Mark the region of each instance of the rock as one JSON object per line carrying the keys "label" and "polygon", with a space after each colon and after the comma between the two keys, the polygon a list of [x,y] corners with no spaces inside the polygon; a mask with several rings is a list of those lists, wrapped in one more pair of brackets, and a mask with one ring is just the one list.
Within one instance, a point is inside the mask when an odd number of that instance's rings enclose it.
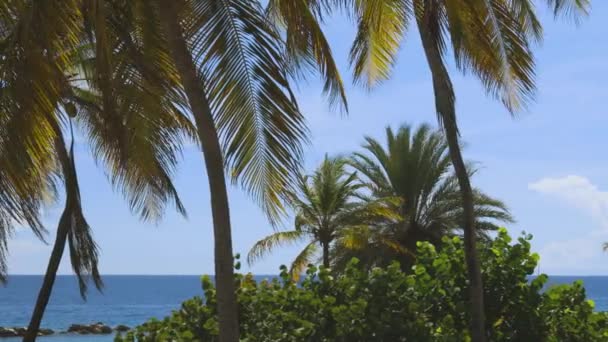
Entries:
{"label": "rock", "polygon": [[100,322],[94,324],[88,325],[76,324],[72,324],[68,329],[68,333],[87,334],[111,334],[113,330],[111,327],[106,325]]}
{"label": "rock", "polygon": [[55,333],[52,329],[39,329],[38,336],[46,336],[51,335]]}
{"label": "rock", "polygon": [[111,327],[103,324],[104,323],[97,323],[91,327],[91,332],[94,334],[111,334],[113,331]]}
{"label": "rock", "polygon": [[72,333],[83,333],[83,332],[88,330],[88,326],[79,324],[73,324],[68,328],[67,332]]}
{"label": "rock", "polygon": [[114,330],[115,330],[119,332],[125,332],[131,329],[129,328],[131,327],[124,325],[119,325],[114,328]]}
{"label": "rock", "polygon": [[10,328],[0,327],[0,337],[16,337],[20,336],[15,330],[15,329]]}
{"label": "rock", "polygon": [[[28,328],[22,327],[14,327],[10,328],[6,327],[0,327],[0,337],[20,337],[25,336],[27,329]],[[46,336],[54,334],[54,331],[50,329],[39,329],[38,336]]]}

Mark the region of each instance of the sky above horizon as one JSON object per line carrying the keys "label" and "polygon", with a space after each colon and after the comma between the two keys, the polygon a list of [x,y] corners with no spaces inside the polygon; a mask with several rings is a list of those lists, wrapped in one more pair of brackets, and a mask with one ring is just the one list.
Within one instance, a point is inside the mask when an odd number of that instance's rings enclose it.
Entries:
{"label": "sky above horizon", "polygon": [[[562,20],[555,22],[545,9],[541,10],[545,31],[544,43],[537,48],[537,97],[526,112],[511,117],[499,102],[487,97],[476,78],[451,70],[457,95],[457,111],[462,137],[466,145],[464,156],[481,167],[472,182],[483,191],[506,202],[517,221],[507,228],[514,237],[525,231],[534,235],[532,246],[541,255],[540,272],[557,275],[608,275],[608,253],[602,252],[602,243],[608,240],[608,158],[605,154],[608,122],[605,101],[608,94],[608,24],[608,2],[594,0],[591,15],[577,26]],[[78,144],[76,154],[84,211],[102,252],[100,266],[101,274],[212,274],[214,269],[212,230],[207,180],[200,152],[193,146],[187,146],[175,181],[189,215],[185,220],[170,209],[159,224],[142,223],[130,213],[122,196],[113,191],[101,169],[96,166],[86,145]],[[430,76],[416,31],[409,31],[392,78],[371,92],[349,85],[348,89],[350,112],[348,116],[331,111],[321,93],[322,84],[313,78],[297,87],[298,101],[308,120],[311,132],[311,144],[305,148],[305,164],[308,171],[314,169],[325,155],[348,153],[358,150],[365,135],[384,141],[385,126],[430,124],[437,127]],[[234,250],[244,256],[256,241],[273,232],[261,211],[241,189],[232,186],[230,194]],[[27,230],[21,228],[9,243],[9,274],[44,274],[52,247],[40,242]],[[343,76],[348,84],[352,82],[347,60],[349,46],[354,32],[351,24],[342,18],[336,18],[325,28]],[[301,245],[296,245],[277,249],[266,258],[250,267],[243,261],[243,270],[259,274],[276,274],[281,264],[289,264]],[[53,242],[57,222],[63,206],[58,203],[45,211],[44,221],[49,231],[48,241]],[[60,274],[71,274],[67,252],[60,267]]]}

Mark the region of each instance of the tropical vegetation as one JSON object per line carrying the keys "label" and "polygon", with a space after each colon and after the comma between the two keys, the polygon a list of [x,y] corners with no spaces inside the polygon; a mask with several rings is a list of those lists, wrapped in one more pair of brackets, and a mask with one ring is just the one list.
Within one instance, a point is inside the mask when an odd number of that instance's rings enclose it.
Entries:
{"label": "tropical vegetation", "polygon": [[[202,149],[209,182],[214,223],[215,261],[219,287],[220,322],[223,341],[238,341],[238,327],[236,305],[232,282],[232,249],[229,210],[224,171],[229,169],[231,178],[242,183],[272,220],[278,220],[282,213],[281,194],[296,174],[307,130],[289,87],[287,70],[296,73],[303,61],[309,66],[318,60],[308,44],[301,43],[288,49],[299,58],[285,59],[284,45],[275,27],[266,20],[262,7],[255,1],[77,1],[45,2],[18,0],[0,5],[0,33],[3,115],[19,115],[19,119],[36,123],[13,131],[16,142],[10,145],[12,157],[19,161],[31,159],[28,165],[16,163],[21,167],[33,166],[33,170],[50,163],[35,163],[37,158],[49,158],[53,130],[41,119],[58,111],[65,93],[67,76],[74,66],[73,59],[65,57],[87,44],[91,50],[77,55],[78,59],[92,61],[92,66],[81,81],[88,84],[98,99],[98,110],[104,117],[86,116],[83,121],[100,120],[106,133],[116,135],[110,149],[129,149],[130,139],[143,131],[128,129],[131,113],[164,110],[189,116],[195,128],[194,133]],[[7,201],[3,209],[7,215],[31,224],[39,236],[43,228],[34,216],[40,204],[27,202],[46,198],[40,189],[29,194],[23,186],[12,193],[2,194]],[[148,205],[144,199],[148,194],[145,184],[129,183],[117,169],[130,169],[131,154],[122,153],[118,162],[112,165],[111,174],[118,173],[116,184],[137,194],[130,204],[135,207]],[[162,156],[148,160],[151,170],[174,164],[175,158]],[[326,90],[331,96],[343,94],[341,81],[324,72],[331,87]],[[28,182],[27,190],[45,179],[18,179],[19,173],[9,169],[11,182],[18,185]],[[173,144],[145,147],[151,150],[168,149],[160,153],[175,153]],[[96,152],[116,162],[113,155],[93,144]],[[164,192],[163,184],[153,184],[152,194]],[[160,175],[156,183],[169,183],[169,175]],[[143,211],[143,217],[156,214],[154,209]],[[1,257],[7,253],[4,240]],[[161,200],[172,195],[161,194]],[[5,228],[1,236],[9,236]]]}
{"label": "tropical vegetation", "polygon": [[[368,137],[363,148],[367,153],[358,152],[349,157],[326,158],[312,175],[299,177],[298,191],[287,196],[286,203],[295,211],[294,230],[276,232],[254,244],[249,253],[248,260],[250,264],[278,246],[296,243],[308,238],[308,242],[291,264],[290,273],[295,280],[320,253],[323,266],[337,271],[343,270],[348,262],[354,257],[359,259],[360,264],[370,269],[375,266],[387,266],[393,261],[399,261],[404,271],[408,271],[415,260],[416,244],[421,241],[428,241],[437,245],[444,236],[452,236],[462,230],[463,214],[456,178],[451,172],[451,164],[444,135],[424,124],[414,130],[405,124],[395,133],[390,127],[386,129],[386,149],[375,139]],[[513,221],[505,204],[475,189],[475,210],[480,236],[487,238],[489,232],[498,229],[498,222],[508,223]]]}
{"label": "tropical vegetation", "polygon": [[319,247],[321,248],[321,258],[323,266],[330,268],[330,249],[336,240],[339,240],[345,230],[355,230],[363,228],[383,218],[390,219],[398,219],[397,213],[390,207],[391,198],[383,197],[363,202],[356,200],[359,195],[359,191],[362,186],[358,181],[356,174],[346,170],[346,160],[342,158],[326,158],[312,176],[300,176],[296,192],[292,192],[287,195],[287,202],[295,212],[294,229],[290,231],[283,231],[277,232],[255,243],[248,255],[248,260],[250,264],[274,248],[282,244],[294,243],[307,238],[311,240],[296,257],[292,263],[289,272],[295,280],[315,258]]}
{"label": "tropical vegetation", "polygon": [[[460,147],[456,110],[456,96],[446,59],[453,56],[457,68],[465,74],[471,73],[478,77],[487,93],[502,102],[511,114],[523,108],[533,99],[535,90],[535,63],[533,48],[543,37],[542,25],[537,15],[537,6],[532,0],[501,1],[479,0],[461,0],[449,1],[427,0],[383,1],[368,0],[356,1],[330,0],[307,2],[314,9],[338,7],[344,9],[355,22],[357,30],[350,52],[350,59],[355,79],[370,88],[389,78],[404,38],[414,24],[419,34],[422,46],[431,74],[437,117],[446,134],[450,155],[461,192],[464,219],[463,223],[467,270],[471,283],[470,303],[473,308],[473,342],[487,341],[482,331],[486,321],[483,315],[484,301],[480,262],[475,245],[477,236],[474,202],[474,193]],[[568,16],[575,19],[587,14],[590,6],[590,0],[546,0],[555,16]]]}
{"label": "tropical vegetation", "polygon": [[[355,152],[348,162],[356,171],[362,187],[365,191],[364,200],[374,202],[384,198],[397,198],[396,202],[389,204],[389,208],[397,214],[398,220],[389,217],[381,218],[370,225],[348,231],[342,237],[342,243],[335,244],[333,269],[341,269],[354,257],[358,258],[361,264],[370,268],[374,266],[387,266],[394,260],[399,261],[404,270],[409,270],[414,260],[417,242],[427,241],[437,245],[444,236],[450,236],[462,232],[464,217],[456,176],[452,172],[452,165],[444,135],[425,124],[415,128],[404,124],[395,131],[387,126],[384,145],[372,137],[365,137],[364,152]],[[480,189],[474,189],[474,206],[479,238],[487,238],[489,233],[498,229],[500,223],[511,223],[513,219],[504,203],[485,194]],[[469,166],[469,174],[475,171]]]}
{"label": "tropical vegetation", "polygon": [[[55,102],[31,102],[31,94],[26,92],[28,81],[11,72],[11,68],[40,68],[34,56],[24,56],[20,54],[17,40],[10,40],[8,35],[2,51],[6,63],[2,64],[3,85],[1,102],[3,125],[1,129],[0,148],[5,159],[1,167],[15,187],[6,187],[2,191],[31,191],[31,196],[26,193],[15,194],[38,202],[30,202],[36,210],[24,211],[24,207],[6,206],[12,216],[29,215],[28,221],[16,220],[16,223],[39,222],[40,209],[50,203],[59,187],[63,184],[65,207],[59,221],[55,240],[46,272],[28,328],[27,341],[35,340],[51,292],[57,270],[67,243],[71,263],[79,283],[81,295],[85,298],[88,278],[92,278],[96,287],[101,288],[102,282],[98,269],[98,249],[82,209],[75,159],[73,124],[78,127],[91,146],[92,154],[99,164],[105,166],[111,182],[126,196],[133,211],[139,213],[143,219],[159,219],[167,202],[173,202],[180,212],[185,213],[171,180],[178,158],[184,134],[188,129],[189,121],[166,105],[154,107],[149,104],[150,95],[132,86],[125,87],[114,99],[121,110],[127,119],[119,123],[102,109],[102,101],[93,82],[85,83],[82,78],[95,70],[92,60],[86,57],[91,46],[83,45],[56,58],[66,64],[63,73],[55,69],[56,86],[61,87],[55,97],[46,100]],[[37,180],[23,187],[19,187],[22,181]],[[23,39],[37,41],[44,36],[33,37]],[[71,136],[68,148],[65,135]],[[30,189],[31,185],[38,185],[41,189]],[[129,106],[136,101],[141,101],[138,106]],[[129,143],[124,142],[129,135]]]}
{"label": "tropical vegetation", "polygon": [[[299,283],[293,282],[286,266],[282,266],[280,278],[258,282],[249,274],[235,277],[241,319],[240,334],[245,341],[471,341],[471,335],[468,327],[473,315],[467,299],[468,282],[465,268],[462,238],[445,236],[439,248],[428,242],[418,242],[418,258],[410,273],[402,272],[397,261],[386,267],[375,267],[369,271],[362,268],[357,259],[353,259],[342,274],[335,276],[325,267],[309,266],[304,279]],[[481,242],[479,252],[483,259],[482,268],[485,284],[486,305],[483,309],[488,321],[483,330],[491,341],[605,341],[608,337],[608,314],[594,311],[594,303],[586,298],[581,282],[544,289],[548,278],[545,274],[532,277],[540,257],[530,251],[530,235],[524,234],[514,242],[504,229],[499,229],[496,238]],[[203,296],[188,300],[170,316],[161,320],[152,319],[115,340],[124,342],[143,341],[217,341],[216,290],[209,277],[202,277]]]}
{"label": "tropical vegetation", "polygon": [[[463,159],[448,58],[454,58],[456,69],[476,75],[489,95],[500,100],[511,114],[527,106],[536,93],[534,47],[544,35],[532,0],[413,0],[391,1],[363,0],[271,0],[264,2],[253,0],[76,0],[54,1],[10,0],[0,4],[0,282],[6,281],[8,241],[17,226],[28,226],[42,241],[47,237],[40,210],[60,199],[65,202],[47,269],[25,340],[35,340],[66,244],[84,298],[90,276],[98,289],[103,285],[98,269],[99,252],[81,204],[73,129],[85,138],[97,163],[104,166],[111,184],[127,198],[130,208],[144,220],[159,220],[169,202],[186,215],[172,180],[184,140],[193,139],[202,152],[209,188],[213,227],[216,287],[204,280],[205,298],[186,301],[182,310],[161,322],[152,321],[126,336],[127,340],[166,338],[229,341],[266,339],[279,341],[470,340],[475,342],[511,340],[590,341],[606,339],[606,315],[594,312],[579,284],[542,291],[544,275],[528,282],[538,258],[530,250],[527,235],[512,246],[504,230],[492,237],[499,224],[514,221],[505,205],[471,185],[474,168]],[[368,137],[362,151],[342,158],[327,158],[311,176],[301,175],[302,149],[308,138],[308,128],[290,85],[315,70],[321,74],[329,103],[348,111],[343,81],[322,28],[333,12],[344,12],[357,26],[349,58],[356,82],[370,89],[389,78],[404,38],[415,24],[431,74],[437,116],[443,135],[427,127],[387,129],[386,146]],[[279,245],[307,239],[308,243],[278,281],[257,284],[248,276],[235,275],[227,177],[247,190],[275,228],[293,211],[295,217],[292,230],[278,232],[256,243],[247,258],[251,263]],[[590,0],[546,0],[555,15],[577,19],[589,12]],[[301,287],[290,280],[298,277],[321,249],[322,268],[309,267]]]}

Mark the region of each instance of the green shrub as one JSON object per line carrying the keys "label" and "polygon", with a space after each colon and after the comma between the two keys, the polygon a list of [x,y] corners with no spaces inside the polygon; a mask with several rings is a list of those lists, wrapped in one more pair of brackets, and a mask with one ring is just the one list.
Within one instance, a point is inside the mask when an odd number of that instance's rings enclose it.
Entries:
{"label": "green shrub", "polygon": [[[385,269],[377,268],[367,272],[361,270],[356,259],[352,260],[343,274],[333,275],[327,269],[310,266],[301,284],[292,283],[286,268],[281,266],[280,278],[269,281],[256,282],[251,275],[236,275],[240,314],[241,338],[245,341],[392,341],[469,341],[468,326],[467,283],[462,242],[458,237],[444,239],[440,250],[427,243],[419,243],[418,260],[409,274],[403,273],[396,262]],[[543,291],[548,276],[542,275],[529,281],[538,261],[538,255],[530,252],[531,235],[523,235],[514,244],[504,228],[494,240],[480,246],[485,287],[487,330],[491,341],[608,341],[608,315],[593,311],[593,303],[587,299],[582,284],[562,285]],[[208,277],[202,277],[204,297],[191,299],[183,303],[181,308],[162,321],[152,320],[138,327],[123,337],[117,337],[116,341],[213,341],[217,340],[218,326],[215,308],[215,288]]]}

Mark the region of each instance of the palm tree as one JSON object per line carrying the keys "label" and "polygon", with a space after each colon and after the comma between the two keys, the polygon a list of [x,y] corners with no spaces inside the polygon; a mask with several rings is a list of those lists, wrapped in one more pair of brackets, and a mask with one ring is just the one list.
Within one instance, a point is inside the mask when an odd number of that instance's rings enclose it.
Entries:
{"label": "palm tree", "polygon": [[[456,0],[452,1],[420,0],[381,1],[373,0],[327,0],[306,2],[312,11],[330,11],[334,6],[346,9],[357,25],[357,33],[349,55],[356,81],[364,81],[369,89],[389,77],[402,41],[412,22],[416,24],[432,77],[437,117],[445,132],[451,158],[460,189],[464,214],[464,224],[465,256],[470,284],[470,299],[472,312],[471,329],[473,342],[486,341],[482,280],[476,244],[474,194],[460,148],[453,86],[445,61],[450,43],[457,68],[464,72],[470,71],[478,77],[489,94],[500,99],[512,114],[526,105],[532,99],[535,90],[533,44],[542,40],[542,27],[537,17],[535,4],[530,0],[503,1],[481,0]],[[576,19],[581,14],[587,14],[590,0],[547,0],[555,15],[567,15]],[[294,25],[294,29],[316,33],[317,26],[311,24],[303,28]]]}
{"label": "palm tree", "polygon": [[[368,153],[354,153],[349,163],[357,171],[370,199],[393,197],[400,199],[394,210],[399,213],[400,220],[386,220],[381,224],[370,225],[366,230],[354,231],[343,237],[344,242],[336,245],[336,263],[342,267],[353,257],[358,257],[366,267],[385,266],[392,260],[399,260],[405,270],[409,270],[414,260],[417,242],[426,241],[438,244],[444,236],[449,236],[462,229],[464,214],[460,199],[457,178],[450,173],[451,163],[445,138],[440,132],[434,131],[426,124],[414,129],[404,124],[395,132],[388,126],[386,130],[386,146],[371,137],[366,137],[366,143],[362,148]],[[478,236],[487,237],[487,232],[498,229],[496,222],[513,222],[512,218],[504,204],[474,189],[474,206]]]}
{"label": "palm tree", "polygon": [[[0,69],[3,81],[0,96],[0,155],[4,158],[0,170],[0,174],[9,176],[8,181],[33,192],[19,192],[13,197],[24,198],[25,205],[17,206],[8,201],[0,203],[0,211],[5,211],[18,222],[25,221],[40,235],[42,230],[35,210],[47,202],[35,187],[39,186],[47,192],[56,189],[58,175],[63,180],[65,207],[60,219],[55,240],[47,269],[24,341],[32,341],[36,338],[66,244],[69,248],[71,263],[79,283],[81,295],[85,298],[87,289],[87,279],[91,276],[97,289],[101,289],[102,283],[98,270],[98,250],[82,210],[74,159],[73,138],[68,152],[61,126],[67,121],[72,131],[71,118],[75,117],[85,136],[89,138],[93,154],[100,164],[107,166],[109,177],[114,186],[125,194],[132,210],[139,213],[142,219],[159,219],[166,203],[173,201],[179,212],[186,214],[170,178],[176,165],[184,135],[190,131],[189,121],[169,103],[158,103],[156,93],[144,92],[134,87],[121,89],[114,99],[123,114],[118,123],[102,109],[102,101],[91,81],[91,89],[81,88],[88,80],[79,78],[94,69],[92,58],[86,58],[89,51],[87,45],[71,50],[47,50],[48,55],[57,57],[55,62],[40,61],[39,46],[45,38],[25,34],[22,42],[13,38],[20,29],[21,21],[12,24],[2,21],[1,41],[5,43],[0,50],[0,55],[4,62]],[[35,79],[34,75],[22,75],[11,71],[43,68],[50,66],[54,68],[48,77],[48,83],[57,88],[53,96],[37,99],[26,91]],[[0,225],[1,245],[6,249],[6,238],[12,227]],[[24,55],[19,45],[26,43],[33,49],[32,55]],[[0,191],[6,193],[13,188],[9,185]],[[4,264],[4,255],[0,255],[0,264]],[[123,139],[129,135],[128,145]]]}
{"label": "palm tree", "polygon": [[90,275],[97,289],[101,291],[103,284],[98,268],[98,260],[99,250],[93,239],[90,228],[83,213],[75,164],[73,138],[68,152],[66,148],[62,132],[58,130],[55,143],[56,153],[63,177],[65,192],[65,207],[59,222],[55,240],[45,275],[24,340],[25,341],[35,341],[47,305],[50,298],[56,276],[66,244],[69,243],[70,255],[73,269],[77,276],[81,294],[85,299],[87,287],[86,277]]}
{"label": "palm tree", "polygon": [[[82,297],[86,299],[87,285],[87,279],[91,276],[97,289],[102,289],[102,283],[98,268],[98,248],[92,237],[91,230],[83,213],[74,159],[73,136],[69,152],[66,148],[62,131],[59,126],[60,115],[56,117],[48,116],[48,123],[55,129],[51,133],[54,138],[54,153],[49,156],[55,158],[60,167],[59,171],[63,180],[65,192],[65,208],[60,219],[55,240],[49,262],[26,335],[24,340],[29,341],[35,340],[47,304],[51,294],[56,275],[66,244],[68,245],[71,263],[78,280]],[[123,166],[131,169],[127,172],[119,169],[109,170],[115,172],[112,177],[117,180],[123,177],[124,187],[139,187],[143,192],[148,191],[147,195],[128,193],[131,203],[135,203],[139,197],[146,202],[141,208],[142,215],[147,216],[151,213],[162,214],[158,211],[164,204],[157,201],[173,198],[179,211],[185,214],[184,210],[170,181],[168,170],[154,171],[154,156],[149,154],[145,149],[139,148],[142,159],[135,157]],[[147,172],[148,176],[141,172],[142,162],[148,163],[151,170]],[[171,135],[166,135],[163,139],[165,143],[171,145]],[[112,151],[105,149],[101,153],[105,153],[112,158]],[[163,157],[173,157],[160,151],[159,160]],[[134,170],[139,170],[140,175],[136,175]],[[10,138],[11,142],[16,140],[15,136]],[[49,168],[47,172],[52,173],[53,169]],[[52,178],[53,174],[48,174],[47,177]],[[162,176],[166,179],[153,177]],[[2,233],[6,232],[3,226]],[[103,157],[99,158],[103,163]]]}
{"label": "palm tree", "polygon": [[[195,122],[202,147],[210,187],[215,243],[215,272],[218,291],[217,297],[220,332],[220,341],[238,341],[238,315],[233,276],[233,256],[230,219],[224,167],[229,167],[235,180],[240,178],[272,220],[283,210],[279,197],[299,167],[301,147],[306,131],[303,119],[294,101],[288,95],[289,91],[277,37],[262,16],[260,8],[252,2],[226,1],[196,2],[192,9],[172,0],[158,1],[158,11],[161,28]],[[183,16],[196,13],[196,22],[203,26],[191,34]]]}
{"label": "palm tree", "polygon": [[312,175],[299,177],[298,191],[288,195],[288,202],[295,212],[294,229],[289,231],[279,231],[255,243],[248,255],[248,262],[251,264],[275,248],[281,245],[290,244],[307,239],[308,243],[291,264],[290,273],[293,279],[297,280],[306,267],[318,253],[320,246],[322,263],[324,267],[330,268],[330,247],[344,230],[364,227],[380,217],[389,216],[390,212],[384,200],[377,200],[365,202],[357,201],[360,184],[355,173],[348,173],[345,168],[346,164],[345,160],[340,158],[330,158],[326,157],[319,167]]}
{"label": "palm tree", "polygon": [[[64,112],[74,117],[85,136],[89,139],[94,155],[100,164],[105,164],[113,184],[126,195],[132,211],[139,213],[141,220],[159,221],[162,216],[166,203],[172,201],[178,212],[185,216],[186,212],[171,181],[181,147],[183,132],[191,129],[187,120],[172,112],[131,111],[125,128],[132,132],[138,132],[130,140],[128,145],[117,143],[116,134],[108,131],[103,112],[98,112],[95,96],[85,90],[75,88],[73,98],[77,102],[64,104]],[[98,249],[82,209],[74,155],[74,138],[72,133],[69,151],[66,149],[62,131],[54,122],[56,132],[55,145],[56,157],[61,169],[65,193],[65,207],[58,225],[56,238],[47,269],[30,323],[25,340],[34,341],[49,299],[57,270],[67,241],[72,266],[79,282],[81,296],[86,299],[86,279],[91,275],[97,289],[101,290],[103,285],[98,269]],[[79,116],[74,110],[78,108]],[[129,96],[137,96],[132,92]]]}
{"label": "palm tree", "polygon": [[[238,341],[238,319],[233,280],[233,263],[228,201],[224,171],[229,170],[232,179],[245,187],[273,221],[277,222],[285,211],[281,203],[282,193],[293,183],[300,165],[302,142],[306,140],[307,129],[289,88],[288,77],[296,76],[303,60],[315,63],[321,59],[309,43],[298,43],[298,59],[284,59],[286,47],[274,27],[269,23],[257,1],[157,0],[153,1],[71,0],[55,3],[18,0],[0,6],[0,29],[9,28],[10,43],[15,54],[23,54],[30,68],[12,68],[9,62],[5,71],[27,81],[25,88],[38,90],[28,99],[30,103],[39,104],[35,112],[50,112],[60,96],[61,74],[69,67],[64,59],[49,59],[47,51],[55,51],[58,56],[79,46],[83,39],[94,47],[95,69],[87,79],[99,93],[107,127],[118,129],[116,145],[128,145],[130,134],[119,128],[125,119],[121,110],[133,108],[133,102],[118,103],[117,96],[126,91],[139,91],[192,116],[205,161],[210,188],[214,233],[220,341]],[[343,94],[342,81],[323,66],[324,75],[331,83],[328,94]],[[324,50],[323,61],[332,66],[330,51]],[[45,34],[34,36],[33,32]]]}

